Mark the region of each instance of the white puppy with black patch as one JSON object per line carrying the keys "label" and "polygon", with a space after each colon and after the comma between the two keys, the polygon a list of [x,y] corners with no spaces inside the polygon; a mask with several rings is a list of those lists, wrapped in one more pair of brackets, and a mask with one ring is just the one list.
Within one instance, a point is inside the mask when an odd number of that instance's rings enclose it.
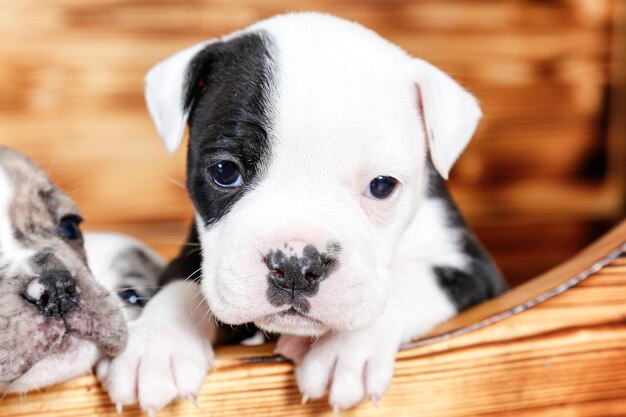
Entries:
{"label": "white puppy with black patch", "polygon": [[[189,127],[187,187],[196,210],[195,224],[180,257],[173,262],[165,281],[192,276],[200,268],[202,273],[193,282],[168,284],[147,306],[135,331],[146,336],[140,341],[131,339],[127,350],[113,361],[105,378],[113,401],[121,405],[138,401],[151,414],[176,397],[194,397],[212,360],[211,344],[217,335],[208,314],[230,325],[252,322],[262,329],[281,334],[277,351],[295,360],[298,386],[305,400],[319,398],[328,391],[330,403],[335,410],[351,407],[366,397],[375,402],[383,396],[391,381],[395,357],[399,347],[464,309],[503,292],[505,285],[495,267],[468,229],[442,183],[471,138],[482,114],[475,98],[439,69],[407,54],[366,27],[319,13],[279,15],[217,40],[206,41],[181,51],[154,67],[146,77],[146,97],[151,116],[170,153],[179,147],[187,123]],[[188,301],[201,290],[209,305]],[[191,253],[199,242],[203,253]]]}

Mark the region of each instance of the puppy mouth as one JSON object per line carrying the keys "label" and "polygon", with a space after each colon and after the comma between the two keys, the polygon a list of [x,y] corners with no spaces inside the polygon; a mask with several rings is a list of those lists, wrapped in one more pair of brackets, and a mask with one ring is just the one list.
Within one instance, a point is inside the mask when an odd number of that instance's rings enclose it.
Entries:
{"label": "puppy mouth", "polygon": [[304,336],[307,335],[311,336],[323,334],[328,328],[326,324],[319,320],[299,311],[293,306],[288,309],[266,316],[255,322],[259,327],[268,331],[276,333],[300,335]]}
{"label": "puppy mouth", "polygon": [[314,322],[318,324],[323,324],[321,321],[311,317],[306,314],[299,311],[294,307],[293,306],[288,309],[278,313],[274,315],[276,315],[280,317],[293,317],[308,321]]}

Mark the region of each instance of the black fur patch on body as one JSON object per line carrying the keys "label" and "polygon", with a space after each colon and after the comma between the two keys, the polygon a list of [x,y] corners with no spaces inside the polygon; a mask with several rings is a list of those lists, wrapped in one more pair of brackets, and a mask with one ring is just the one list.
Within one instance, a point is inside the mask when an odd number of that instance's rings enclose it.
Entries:
{"label": "black fur patch on body", "polygon": [[464,219],[449,193],[443,180],[429,160],[427,165],[428,177],[428,189],[427,194],[428,198],[440,200],[445,204],[449,228],[461,233],[460,251],[469,257],[469,265],[464,270],[444,265],[434,266],[433,271],[437,277],[437,282],[458,310],[461,311],[500,294],[507,289],[507,285],[494,263],[468,227]]}
{"label": "black fur patch on body", "polygon": [[190,280],[199,283],[201,280],[201,266],[202,260],[201,249],[195,221],[192,221],[186,241],[183,245],[177,257],[172,260],[166,267],[161,274],[158,281],[159,286],[161,287],[171,282],[179,280]]}
{"label": "black fur patch on body", "polygon": [[[273,87],[273,67],[269,39],[262,32],[242,35],[225,42],[212,43],[199,53],[190,64],[187,76],[186,106],[191,109],[189,119],[190,136],[187,157],[187,187],[196,210],[203,220],[205,227],[214,223],[224,216],[238,199],[258,181],[263,164],[267,160],[270,148],[268,133],[270,127],[270,94]],[[215,186],[207,172],[208,168],[222,160],[229,160],[236,163],[241,169],[244,185],[237,188],[220,188]]]}

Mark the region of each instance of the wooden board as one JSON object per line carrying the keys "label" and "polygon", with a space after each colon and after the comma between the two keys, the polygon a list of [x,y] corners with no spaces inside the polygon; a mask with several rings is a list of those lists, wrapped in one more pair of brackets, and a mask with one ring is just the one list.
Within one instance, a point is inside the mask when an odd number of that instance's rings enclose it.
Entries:
{"label": "wooden board", "polygon": [[[468,311],[443,324],[429,336],[398,355],[392,387],[376,408],[371,403],[362,403],[357,408],[340,413],[346,416],[534,416],[605,416],[626,414],[626,256],[626,221],[605,237],[570,261],[490,302]],[[158,416],[332,416],[331,410],[324,399],[301,406],[291,363],[272,355],[272,345],[257,347],[222,347],[217,350],[217,370],[208,376],[198,399],[198,408],[181,401],[160,412]],[[33,416],[65,417],[91,415],[116,416],[116,411],[91,375],[23,396],[8,395],[0,403],[0,416],[24,417]],[[143,415],[137,407],[128,407],[123,415],[131,417]]]}

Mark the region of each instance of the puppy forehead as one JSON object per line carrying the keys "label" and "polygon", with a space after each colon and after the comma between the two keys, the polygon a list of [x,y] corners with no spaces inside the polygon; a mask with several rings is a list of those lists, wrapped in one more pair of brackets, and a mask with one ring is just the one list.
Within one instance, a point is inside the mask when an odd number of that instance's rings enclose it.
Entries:
{"label": "puppy forehead", "polygon": [[303,167],[309,162],[314,167],[329,167],[328,174],[358,170],[375,172],[393,165],[401,172],[407,172],[423,152],[423,128],[419,114],[416,89],[410,68],[411,58],[403,51],[374,32],[361,26],[331,16],[301,14],[278,17],[264,22],[258,26],[267,33],[273,44],[275,87],[272,92],[275,110],[270,124],[274,148],[272,154],[274,166],[282,165],[280,160]]}
{"label": "puppy forehead", "polygon": [[18,152],[7,148],[0,147],[0,180],[6,187],[0,187],[2,224],[0,224],[3,244],[6,253],[19,252],[19,248],[26,250],[37,250],[54,247],[57,254],[61,257],[65,254],[69,256],[69,251],[77,253],[82,260],[83,254],[82,245],[76,247],[63,244],[58,234],[58,222],[60,217],[67,214],[77,214],[78,212],[73,202],[55,187],[45,172],[31,160]]}
{"label": "puppy forehead", "polygon": [[11,184],[12,196],[10,213],[12,220],[23,222],[29,219],[33,222],[46,221],[60,213],[78,213],[77,208],[71,199],[57,189],[48,176],[40,167],[31,160],[20,153],[11,149],[0,147],[0,167],[5,175],[5,180]]}
{"label": "puppy forehead", "polygon": [[[415,89],[411,88],[410,57],[399,48],[368,29],[333,17],[303,14],[305,15],[285,16],[267,21],[265,30],[272,39],[277,57],[277,98],[283,110],[290,109],[290,120],[296,118],[298,125],[310,119],[310,124],[319,123],[321,118],[332,119],[338,114],[344,118],[344,126],[352,126],[356,123],[380,124],[385,114],[395,112],[402,107],[415,107]],[[373,112],[381,116],[374,119],[370,117]]]}

